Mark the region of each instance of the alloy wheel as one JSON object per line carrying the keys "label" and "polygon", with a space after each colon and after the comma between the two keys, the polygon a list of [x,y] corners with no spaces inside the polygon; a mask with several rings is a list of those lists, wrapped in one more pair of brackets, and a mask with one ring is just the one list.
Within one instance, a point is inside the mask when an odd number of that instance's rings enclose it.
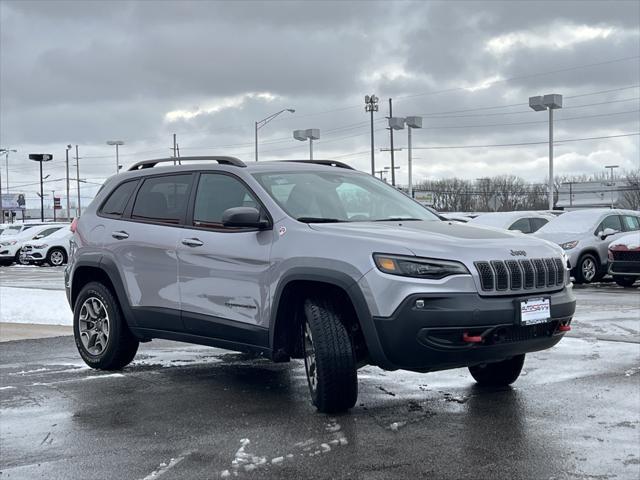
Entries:
{"label": "alloy wheel", "polygon": [[110,325],[109,317],[104,304],[100,298],[93,296],[86,299],[81,308],[79,319],[79,332],[82,343],[86,351],[90,354],[96,356],[104,352],[109,341]]}
{"label": "alloy wheel", "polygon": [[584,279],[588,282],[592,281],[596,275],[596,266],[594,261],[590,258],[586,258],[582,263],[582,272]]}
{"label": "alloy wheel", "polygon": [[52,252],[50,256],[50,260],[52,265],[55,266],[59,266],[63,264],[64,260],[64,256],[62,252],[56,250],[56,251]]}
{"label": "alloy wheel", "polygon": [[313,338],[309,323],[307,322],[304,329],[304,351],[305,365],[308,381],[312,392],[315,392],[317,387],[317,368],[314,344],[313,342]]}

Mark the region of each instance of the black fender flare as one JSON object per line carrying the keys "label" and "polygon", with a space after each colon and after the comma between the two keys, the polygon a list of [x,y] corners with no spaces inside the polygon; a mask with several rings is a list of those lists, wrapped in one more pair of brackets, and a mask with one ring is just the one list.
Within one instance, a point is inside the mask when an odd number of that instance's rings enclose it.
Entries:
{"label": "black fender flare", "polygon": [[312,281],[326,283],[340,288],[345,291],[352,303],[358,319],[372,363],[382,368],[389,370],[398,369],[386,358],[374,324],[373,319],[363,293],[356,280],[347,274],[336,270],[315,267],[299,266],[288,270],[281,278],[274,292],[269,327],[269,347],[273,352],[277,317],[283,292],[287,285],[294,281]]}

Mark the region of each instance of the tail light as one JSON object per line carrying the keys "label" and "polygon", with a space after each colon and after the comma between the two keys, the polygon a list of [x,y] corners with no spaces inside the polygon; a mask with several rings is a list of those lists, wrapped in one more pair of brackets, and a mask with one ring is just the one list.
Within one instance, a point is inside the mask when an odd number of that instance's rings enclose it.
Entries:
{"label": "tail light", "polygon": [[71,224],[70,229],[72,233],[75,233],[77,229],[77,221],[78,221],[77,217],[75,218],[74,218]]}

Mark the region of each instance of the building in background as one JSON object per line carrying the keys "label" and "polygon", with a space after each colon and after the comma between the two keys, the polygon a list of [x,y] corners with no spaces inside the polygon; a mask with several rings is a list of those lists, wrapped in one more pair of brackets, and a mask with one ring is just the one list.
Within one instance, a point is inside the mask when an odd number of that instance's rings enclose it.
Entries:
{"label": "building in background", "polygon": [[566,182],[559,186],[556,208],[567,210],[573,210],[585,208],[615,208],[638,209],[637,201],[635,199],[638,195],[638,187],[625,180],[606,181],[606,180],[592,181]]}

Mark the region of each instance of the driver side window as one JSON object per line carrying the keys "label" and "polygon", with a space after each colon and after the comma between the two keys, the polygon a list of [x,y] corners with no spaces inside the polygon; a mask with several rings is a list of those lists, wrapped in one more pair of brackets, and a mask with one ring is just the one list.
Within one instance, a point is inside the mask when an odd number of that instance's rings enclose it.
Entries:
{"label": "driver side window", "polygon": [[596,235],[600,232],[608,228],[612,229],[618,232],[622,231],[622,226],[620,221],[620,217],[617,215],[609,215],[601,222],[595,233]]}

